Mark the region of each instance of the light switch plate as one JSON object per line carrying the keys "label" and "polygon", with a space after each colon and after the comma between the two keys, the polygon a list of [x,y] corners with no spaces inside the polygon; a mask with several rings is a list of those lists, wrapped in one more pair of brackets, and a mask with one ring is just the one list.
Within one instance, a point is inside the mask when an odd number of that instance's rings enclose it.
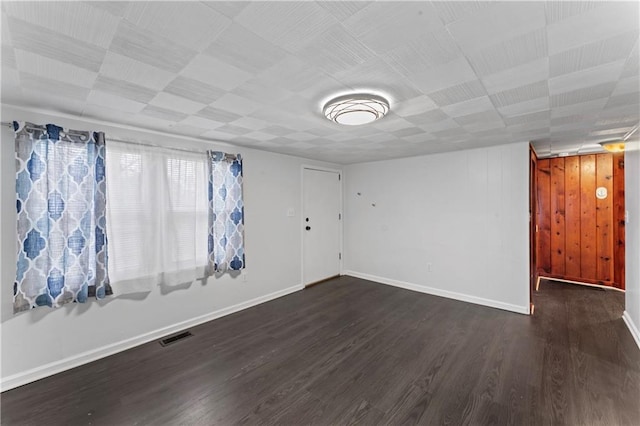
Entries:
{"label": "light switch plate", "polygon": [[293,208],[289,208],[287,211],[287,217],[294,217],[295,215],[295,209]]}

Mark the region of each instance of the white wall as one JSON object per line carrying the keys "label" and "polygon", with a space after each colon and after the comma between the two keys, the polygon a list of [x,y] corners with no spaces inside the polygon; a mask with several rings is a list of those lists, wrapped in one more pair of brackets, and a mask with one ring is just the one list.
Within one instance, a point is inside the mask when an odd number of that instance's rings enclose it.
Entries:
{"label": "white wall", "polygon": [[625,261],[626,269],[626,279],[625,312],[623,317],[640,348],[640,142],[627,143],[627,149],[625,153],[625,208],[628,213],[628,221],[626,225],[626,257]]}
{"label": "white wall", "polygon": [[529,238],[528,187],[529,151],[527,142],[516,144],[387,161],[350,165],[345,168],[345,273],[416,290],[528,314],[529,298]]}
{"label": "white wall", "polygon": [[[15,280],[15,175],[13,133],[3,126],[0,152],[1,178],[0,245],[1,362],[2,388],[7,389],[120,350],[266,299],[301,289],[301,223],[299,215],[301,200],[301,165],[306,164],[340,169],[336,165],[254,150],[215,145],[207,147],[243,154],[244,164],[245,224],[247,272],[245,283],[242,277],[232,278],[227,275],[217,279],[210,279],[206,286],[197,281],[188,288],[164,294],[157,288],[142,300],[115,298],[84,304],[70,304],[58,309],[40,308],[16,315],[12,313],[12,284]],[[82,130],[102,130],[112,137],[129,137],[158,144],[205,149],[201,143],[89,123],[5,107],[1,110],[3,121],[15,119],[41,123],[51,123]],[[295,217],[287,217],[287,208],[295,208]]]}

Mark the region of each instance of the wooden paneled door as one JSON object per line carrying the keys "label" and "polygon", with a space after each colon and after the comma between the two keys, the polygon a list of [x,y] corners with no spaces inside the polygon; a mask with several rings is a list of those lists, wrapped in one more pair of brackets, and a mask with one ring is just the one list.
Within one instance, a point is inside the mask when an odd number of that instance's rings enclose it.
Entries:
{"label": "wooden paneled door", "polygon": [[624,290],[624,154],[595,154],[547,159],[539,159],[537,163],[537,220],[538,226],[536,263],[539,276],[615,287]]}

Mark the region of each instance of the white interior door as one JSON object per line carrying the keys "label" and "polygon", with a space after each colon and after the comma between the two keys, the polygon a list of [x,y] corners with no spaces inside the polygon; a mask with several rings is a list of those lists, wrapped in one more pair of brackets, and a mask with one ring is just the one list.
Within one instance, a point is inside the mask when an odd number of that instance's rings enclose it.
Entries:
{"label": "white interior door", "polygon": [[340,231],[341,209],[340,173],[334,172],[304,168],[303,173],[303,263],[303,280],[306,285],[338,275],[340,271]]}

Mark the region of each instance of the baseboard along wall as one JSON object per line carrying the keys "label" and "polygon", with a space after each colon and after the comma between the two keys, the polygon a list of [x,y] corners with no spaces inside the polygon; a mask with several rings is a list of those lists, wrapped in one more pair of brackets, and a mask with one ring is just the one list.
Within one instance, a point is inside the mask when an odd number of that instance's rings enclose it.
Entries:
{"label": "baseboard along wall", "polygon": [[44,378],[106,357],[158,339],[177,332],[223,317],[304,289],[304,285],[300,284],[262,296],[200,316],[127,339],[95,349],[78,354],[67,358],[0,379],[0,391],[6,391]]}
{"label": "baseboard along wall", "polygon": [[529,315],[529,306],[521,306],[469,295],[415,284],[397,280],[377,276],[349,270],[345,270],[342,274],[380,283],[413,291],[452,299],[504,310],[522,314]]}

